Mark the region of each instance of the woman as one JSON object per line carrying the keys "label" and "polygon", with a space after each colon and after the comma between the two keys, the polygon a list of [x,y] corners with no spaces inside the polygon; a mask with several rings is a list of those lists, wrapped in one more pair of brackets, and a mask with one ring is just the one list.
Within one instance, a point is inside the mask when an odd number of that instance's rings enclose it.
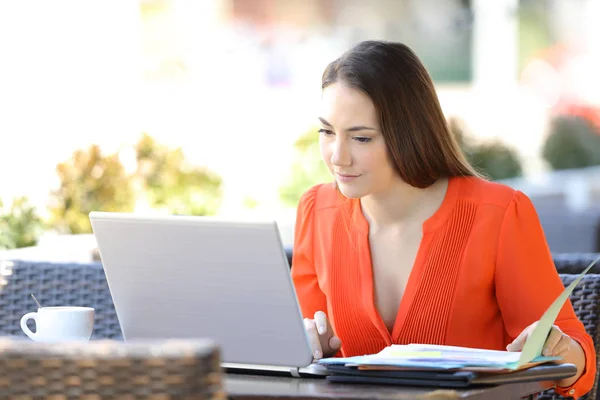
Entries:
{"label": "woman", "polygon": [[[392,344],[424,343],[519,351],[535,323],[564,288],[554,266],[538,217],[530,200],[523,193],[481,178],[464,158],[448,128],[431,80],[426,70],[414,53],[404,44],[368,41],[357,45],[329,65],[323,74],[320,140],[321,154],[335,180],[334,184],[317,185],[304,194],[298,207],[292,268],[292,275],[315,359],[337,355],[349,356],[375,353]],[[547,340],[543,355],[558,355],[577,366],[577,375],[557,382],[559,394],[579,397],[591,389],[597,369],[593,343],[569,302],[563,307]]]}

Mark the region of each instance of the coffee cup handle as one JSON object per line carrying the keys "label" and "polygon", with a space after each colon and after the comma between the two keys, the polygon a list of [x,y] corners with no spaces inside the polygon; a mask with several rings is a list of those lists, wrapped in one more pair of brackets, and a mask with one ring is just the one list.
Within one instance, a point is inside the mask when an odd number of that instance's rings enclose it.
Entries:
{"label": "coffee cup handle", "polygon": [[20,322],[21,328],[28,337],[34,340],[36,340],[37,336],[37,332],[32,332],[27,325],[28,320],[33,319],[35,322],[37,328],[37,312],[31,312],[26,314],[22,317]]}

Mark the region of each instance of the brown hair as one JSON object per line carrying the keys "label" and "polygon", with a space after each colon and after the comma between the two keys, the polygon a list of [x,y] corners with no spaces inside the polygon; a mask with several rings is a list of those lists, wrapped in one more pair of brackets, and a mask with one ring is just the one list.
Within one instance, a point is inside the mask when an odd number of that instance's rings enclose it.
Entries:
{"label": "brown hair", "polygon": [[432,81],[425,67],[411,49],[404,44],[380,41],[364,41],[351,48],[327,66],[322,76],[322,88],[340,81],[367,94],[373,102],[377,110],[385,142],[392,161],[397,172],[404,181],[415,187],[424,188],[429,186],[441,177],[466,176],[480,176],[466,159],[449,128],[443,113]]}

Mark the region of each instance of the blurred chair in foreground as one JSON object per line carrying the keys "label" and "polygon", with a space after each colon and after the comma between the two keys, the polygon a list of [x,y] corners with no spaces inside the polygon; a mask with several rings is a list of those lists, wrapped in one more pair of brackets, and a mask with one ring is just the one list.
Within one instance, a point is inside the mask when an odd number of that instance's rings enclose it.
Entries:
{"label": "blurred chair in foreground", "polygon": [[221,377],[219,348],[210,340],[190,340],[150,342],[94,341],[87,343],[47,344],[18,339],[0,339],[0,398],[115,399],[142,398],[179,399],[225,399]]}

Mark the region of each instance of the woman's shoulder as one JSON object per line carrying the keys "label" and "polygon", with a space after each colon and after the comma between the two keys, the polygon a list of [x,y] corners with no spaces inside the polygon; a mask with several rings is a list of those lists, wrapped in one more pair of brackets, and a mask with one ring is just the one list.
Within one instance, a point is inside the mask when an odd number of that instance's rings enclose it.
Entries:
{"label": "woman's shoulder", "polygon": [[455,179],[461,180],[461,186],[460,197],[465,200],[473,202],[479,205],[490,205],[499,207],[506,210],[512,203],[516,202],[529,201],[529,199],[524,193],[505,184],[486,180],[478,177],[460,177]]}

